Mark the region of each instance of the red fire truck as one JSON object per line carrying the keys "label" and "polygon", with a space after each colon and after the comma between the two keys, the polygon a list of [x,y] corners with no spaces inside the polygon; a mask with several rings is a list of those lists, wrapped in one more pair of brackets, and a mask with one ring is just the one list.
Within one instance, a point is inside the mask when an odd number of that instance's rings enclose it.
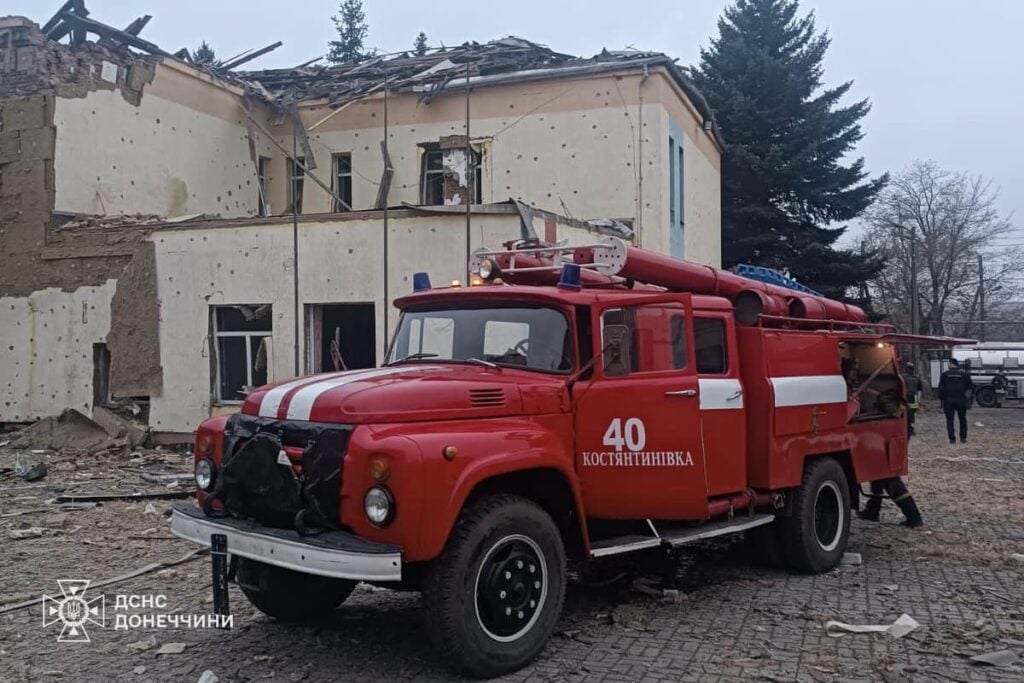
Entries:
{"label": "red fire truck", "polygon": [[226,611],[227,556],[231,576],[255,607],[278,620],[302,620],[330,615],[360,581],[423,592],[430,635],[457,670],[486,677],[518,669],[538,655],[556,625],[563,604],[567,563],[740,532],[756,534],[796,572],[824,572],[842,558],[862,482],[906,474],[908,439],[895,343],[952,341],[903,336],[889,326],[868,323],[862,310],[802,290],[661,256],[611,238],[572,248],[526,241],[474,255],[472,286],[431,287],[425,273],[414,276],[414,292],[394,302],[403,313],[383,367],[299,378],[261,388],[249,395],[239,415],[209,419],[197,429],[195,448],[198,505],[176,505],[171,522],[174,534],[214,549],[216,610]]}

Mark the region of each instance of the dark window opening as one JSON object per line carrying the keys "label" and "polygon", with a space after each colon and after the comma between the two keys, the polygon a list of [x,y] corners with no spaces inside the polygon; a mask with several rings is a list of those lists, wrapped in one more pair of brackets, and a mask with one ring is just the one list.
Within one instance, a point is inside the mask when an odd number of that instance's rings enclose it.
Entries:
{"label": "dark window opening", "polygon": [[272,322],[270,305],[212,306],[215,349],[214,357],[216,377],[215,397],[218,403],[241,402],[251,389],[267,384],[272,354],[271,340]]}
{"label": "dark window opening", "polygon": [[345,304],[325,304],[307,305],[307,370],[312,373],[371,368],[376,366],[376,338],[375,307],[373,303],[349,303]]}
{"label": "dark window opening", "polygon": [[694,344],[697,368],[698,374],[724,374],[728,370],[725,323],[722,319],[694,318]]}
{"label": "dark window opening", "polygon": [[287,159],[287,175],[289,180],[287,197],[288,199],[288,205],[285,213],[302,213],[304,178],[304,167],[305,163],[304,158],[300,157],[297,160]]}
{"label": "dark window opening", "polygon": [[110,372],[111,356],[106,343],[93,343],[93,406],[107,405],[110,401]]}
{"label": "dark window opening", "polygon": [[342,212],[349,211],[353,205],[352,200],[352,167],[351,154],[346,153],[334,155],[334,172],[335,184],[334,191],[337,197],[334,201],[334,212]]}
{"label": "dark window opening", "polygon": [[270,212],[268,197],[268,173],[270,158],[260,156],[257,161],[258,185],[258,204],[260,216],[268,216]]}

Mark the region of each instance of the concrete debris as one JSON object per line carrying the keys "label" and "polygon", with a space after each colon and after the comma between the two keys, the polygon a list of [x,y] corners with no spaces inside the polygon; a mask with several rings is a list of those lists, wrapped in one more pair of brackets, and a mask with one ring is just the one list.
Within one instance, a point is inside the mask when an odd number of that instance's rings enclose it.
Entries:
{"label": "concrete debris", "polygon": [[152,648],[156,647],[157,643],[155,636],[152,635],[148,638],[143,640],[132,642],[127,645],[128,649],[134,652],[140,652],[152,649]]}
{"label": "concrete debris", "polygon": [[840,560],[840,565],[858,566],[862,564],[862,556],[860,553],[846,552]]}
{"label": "concrete debris", "polygon": [[33,482],[44,478],[48,472],[48,468],[46,464],[41,462],[34,463],[23,460],[21,455],[19,454],[16,459],[14,470],[15,473],[26,482]]}
{"label": "concrete debris", "polygon": [[133,672],[137,675],[140,675],[146,672],[146,667],[141,665],[133,668]]}
{"label": "concrete debris", "polygon": [[155,507],[152,503],[147,503],[144,513],[148,515],[151,514],[158,514],[158,513]]}
{"label": "concrete debris", "polygon": [[179,654],[183,653],[186,647],[186,643],[166,643],[159,648],[156,653],[157,655],[172,654]]}
{"label": "concrete debris", "polygon": [[125,445],[125,441],[112,438],[100,425],[76,410],[67,408],[60,416],[45,418],[18,432],[10,444],[12,448],[85,451],[90,453]]}
{"label": "concrete debris", "polygon": [[198,679],[197,683],[219,683],[219,678],[210,670],[205,670]]}
{"label": "concrete debris", "polygon": [[1007,649],[975,656],[971,657],[970,661],[975,664],[982,664],[1002,668],[1012,666],[1019,658],[1016,652]]}
{"label": "concrete debris", "polygon": [[1018,563],[1024,564],[1024,553],[1012,553],[1010,557],[1013,560]]}
{"label": "concrete debris", "polygon": [[109,436],[119,439],[124,439],[130,447],[136,448],[142,445],[147,439],[149,430],[147,426],[127,419],[119,415],[112,410],[103,406],[93,406],[93,420],[105,430]]}
{"label": "concrete debris", "polygon": [[16,529],[11,531],[9,535],[12,540],[19,540],[42,537],[48,530],[41,527],[29,527],[24,529]]}
{"label": "concrete debris", "polygon": [[884,633],[895,639],[901,638],[918,628],[920,624],[907,614],[902,614],[897,620],[890,624],[857,625],[831,620],[825,624],[826,635],[836,638],[852,633],[856,634],[871,633]]}

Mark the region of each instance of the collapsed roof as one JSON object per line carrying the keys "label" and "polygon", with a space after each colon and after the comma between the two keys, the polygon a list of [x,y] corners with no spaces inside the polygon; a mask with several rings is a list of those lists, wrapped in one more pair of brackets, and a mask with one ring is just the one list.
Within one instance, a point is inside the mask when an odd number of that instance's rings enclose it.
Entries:
{"label": "collapsed roof", "polygon": [[41,29],[48,39],[58,41],[67,36],[72,45],[85,43],[87,34],[99,35],[99,44],[113,47],[130,48],[161,57],[183,61],[243,88],[283,111],[302,101],[326,99],[334,108],[386,89],[392,92],[415,92],[426,104],[443,91],[504,83],[571,77],[630,69],[646,71],[655,67],[665,68],[701,115],[704,127],[721,143],[721,138],[711,110],[706,101],[675,61],[663,53],[632,50],[602,52],[590,58],[575,57],[518,37],[509,37],[484,43],[468,42],[460,46],[428,50],[425,54],[401,53],[390,55],[370,55],[354,61],[333,65],[319,64],[321,57],[293,68],[238,72],[238,67],[279,47],[280,41],[255,51],[249,50],[222,62],[195,62],[186,48],[171,54],[138,36],[151,17],[141,16],[124,29],[118,29],[91,18],[83,0],[68,0]]}

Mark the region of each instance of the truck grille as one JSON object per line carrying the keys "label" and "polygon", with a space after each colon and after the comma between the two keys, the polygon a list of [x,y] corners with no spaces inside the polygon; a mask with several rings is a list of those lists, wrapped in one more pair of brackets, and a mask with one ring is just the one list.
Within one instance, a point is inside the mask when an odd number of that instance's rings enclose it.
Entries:
{"label": "truck grille", "polygon": [[481,388],[479,389],[473,389],[469,390],[470,403],[472,407],[503,407],[506,403],[505,395],[503,388]]}

